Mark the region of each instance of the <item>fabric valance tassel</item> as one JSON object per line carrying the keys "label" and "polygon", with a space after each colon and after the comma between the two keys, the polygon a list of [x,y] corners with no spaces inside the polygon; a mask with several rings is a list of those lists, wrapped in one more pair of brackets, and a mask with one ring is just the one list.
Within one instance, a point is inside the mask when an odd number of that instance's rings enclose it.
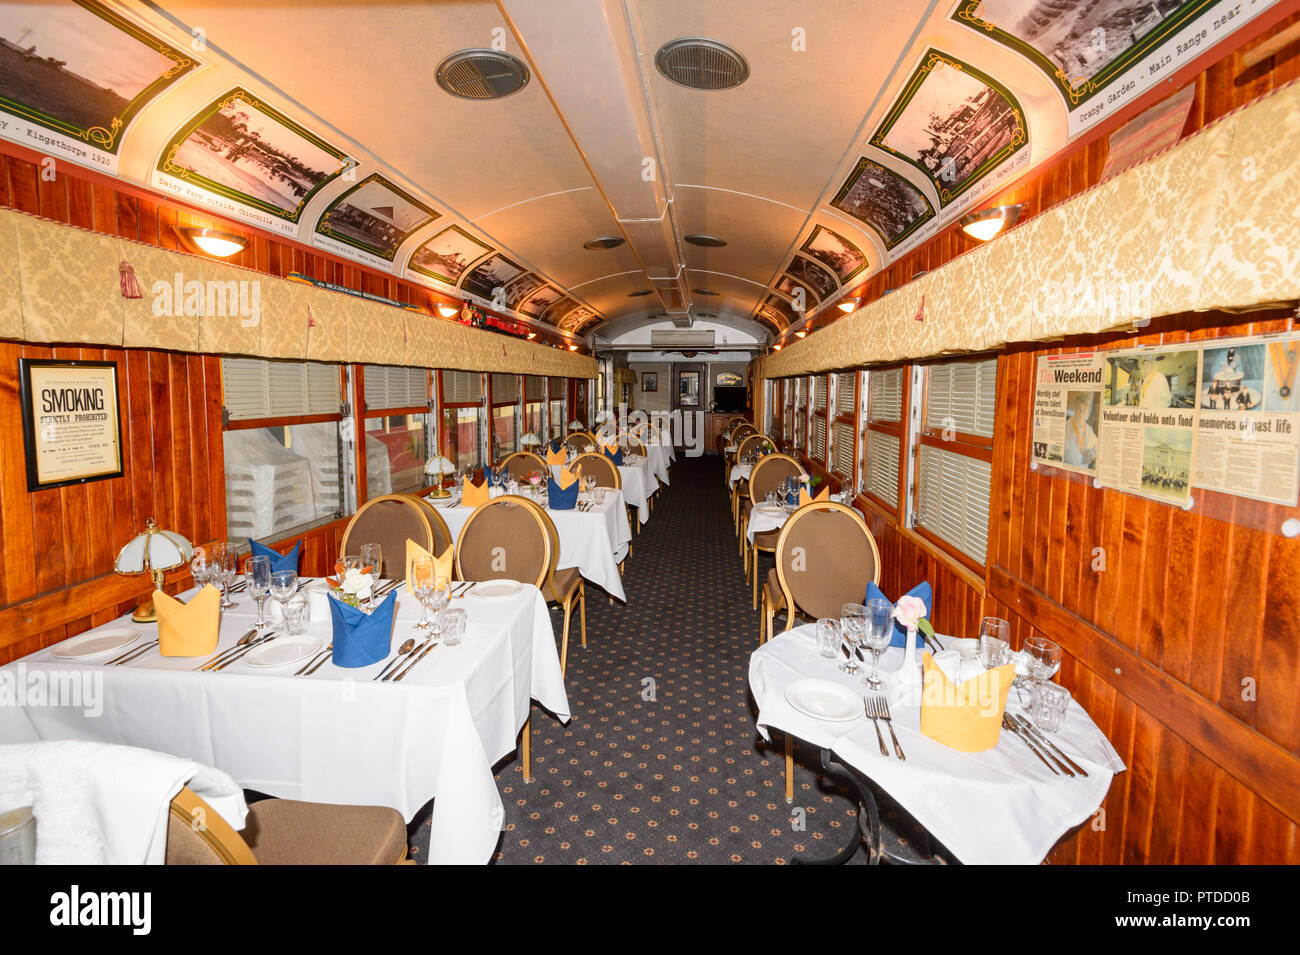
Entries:
{"label": "fabric valance tassel", "polygon": [[127,261],[121,261],[119,267],[120,286],[122,297],[129,299],[143,299],[143,292],[132,266]]}

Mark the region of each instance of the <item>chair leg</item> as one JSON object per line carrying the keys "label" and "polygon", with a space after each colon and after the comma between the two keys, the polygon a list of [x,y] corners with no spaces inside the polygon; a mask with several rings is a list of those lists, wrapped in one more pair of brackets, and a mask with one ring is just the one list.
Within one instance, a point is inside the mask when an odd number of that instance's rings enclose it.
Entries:
{"label": "chair leg", "polygon": [[793,738],[787,733],[785,736],[785,768],[784,772],[785,786],[785,801],[789,804],[793,804],[793,771],[794,767],[793,754]]}
{"label": "chair leg", "polygon": [[580,625],[581,635],[581,644],[584,649],[587,644],[586,604],[585,603],[585,581],[581,581],[579,589]]}
{"label": "chair leg", "polygon": [[[531,731],[531,712],[524,725],[522,731],[521,751],[523,768],[523,777],[525,782],[532,782],[531,767],[531,747],[530,743]],[[787,795],[787,801],[791,800],[792,796]],[[789,790],[789,783],[786,788]]]}
{"label": "chair leg", "polygon": [[774,635],[774,622],[775,610],[770,602],[766,605],[765,622],[765,626],[766,630],[764,640],[764,642],[771,640]]}
{"label": "chair leg", "polygon": [[562,642],[561,657],[561,664],[562,680],[567,672],[567,656],[569,643],[570,627],[572,607],[572,600],[570,599],[564,603],[564,618]]}
{"label": "chair leg", "polygon": [[765,641],[765,635],[766,631],[763,617],[765,616],[768,607],[767,594],[765,589],[762,598],[762,612],[763,616],[760,616],[759,646],[762,646]]}
{"label": "chair leg", "polygon": [[758,609],[758,582],[759,576],[757,564],[758,556],[758,548],[752,548],[752,576],[753,580],[752,589],[752,605],[753,609]]}

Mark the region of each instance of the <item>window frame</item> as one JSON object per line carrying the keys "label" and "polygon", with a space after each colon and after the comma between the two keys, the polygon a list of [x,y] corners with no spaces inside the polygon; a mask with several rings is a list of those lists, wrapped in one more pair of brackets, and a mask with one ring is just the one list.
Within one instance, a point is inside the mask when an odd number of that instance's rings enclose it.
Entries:
{"label": "window frame", "polygon": [[[489,459],[494,465],[500,461],[503,456],[497,442],[495,423],[497,408],[513,406],[512,421],[515,448],[507,454],[520,450],[519,441],[522,435],[520,428],[520,411],[523,398],[523,376],[510,373],[492,372],[486,374],[486,385],[489,452]],[[495,401],[495,379],[499,374],[515,378],[515,396],[513,400]]]}
{"label": "window frame", "polygon": [[[856,461],[858,467],[866,458],[866,447],[872,431],[894,437],[898,442],[898,456],[896,472],[896,504],[891,505],[870,490],[864,476],[859,473],[860,494],[869,500],[874,506],[897,519],[901,525],[907,496],[908,478],[908,411],[911,405],[911,381],[910,366],[905,363],[890,363],[859,370],[859,380],[863,393],[860,401],[862,408],[862,425],[857,430],[859,446]],[[871,375],[898,370],[901,376],[900,420],[896,422],[874,417],[871,405],[869,381]]]}
{"label": "window frame", "polygon": [[442,419],[445,411],[466,408],[477,409],[477,435],[475,457],[479,459],[477,463],[470,466],[471,470],[484,467],[483,456],[483,429],[490,426],[490,419],[484,410],[488,383],[483,381],[484,373],[474,372],[480,375],[480,388],[483,396],[478,401],[462,402],[449,402],[445,400],[444,383],[444,375],[449,369],[436,369],[438,387],[437,398],[438,442],[439,454],[452,460],[447,443],[450,438],[449,429],[442,427]]}
{"label": "window frame", "polygon": [[[829,415],[827,465],[828,472],[849,483],[855,492],[860,485],[859,478],[859,442],[861,438],[858,420],[861,406],[862,386],[865,379],[861,369],[852,369],[831,374],[828,385],[833,384],[833,388],[828,388],[828,415],[832,407],[835,413]],[[835,453],[838,449],[838,443],[834,438],[835,425],[848,424],[854,437],[852,443],[852,461],[850,475],[845,475],[835,469]],[[839,412],[839,376],[851,373],[854,380],[854,406],[851,413],[846,414]]]}
{"label": "window frame", "polygon": [[[370,491],[368,486],[367,453],[365,441],[366,421],[371,418],[384,418],[407,415],[424,417],[426,459],[429,452],[430,443],[428,439],[431,429],[437,446],[441,430],[437,426],[438,417],[433,406],[432,394],[434,370],[426,368],[420,369],[425,372],[426,403],[422,406],[417,405],[389,408],[370,408],[365,399],[365,364],[356,363],[352,365],[359,438],[357,445],[356,478],[358,508],[370,499]],[[399,492],[424,496],[436,485],[431,481],[416,488]],[[418,366],[391,366],[395,367],[414,368]]]}
{"label": "window frame", "polygon": [[[807,432],[807,455],[809,460],[819,465],[828,472],[830,468],[829,453],[831,439],[830,432],[831,385],[829,373],[809,376],[809,416]],[[814,421],[821,419],[824,435],[820,457],[814,452]],[[817,407],[817,394],[818,382],[822,383],[825,396],[825,407],[820,410]]]}

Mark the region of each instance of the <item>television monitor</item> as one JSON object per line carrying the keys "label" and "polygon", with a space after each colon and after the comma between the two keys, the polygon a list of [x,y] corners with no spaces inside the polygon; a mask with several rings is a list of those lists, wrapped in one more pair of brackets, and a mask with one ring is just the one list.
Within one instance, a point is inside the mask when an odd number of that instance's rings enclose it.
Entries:
{"label": "television monitor", "polygon": [[714,400],[717,412],[730,413],[742,413],[746,411],[748,406],[748,388],[744,386],[714,386]]}

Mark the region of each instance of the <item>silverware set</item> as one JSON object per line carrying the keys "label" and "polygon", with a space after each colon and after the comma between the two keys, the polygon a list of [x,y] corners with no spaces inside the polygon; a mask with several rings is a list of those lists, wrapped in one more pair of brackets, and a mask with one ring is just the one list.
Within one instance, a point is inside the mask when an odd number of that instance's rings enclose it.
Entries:
{"label": "silverware set", "polygon": [[129,663],[143,655],[148,650],[158,645],[159,640],[156,638],[141,646],[131,648],[124,653],[105,664],[106,666],[121,665]]}
{"label": "silverware set", "polygon": [[218,654],[212,659],[193,669],[204,671],[213,671],[220,670],[230,663],[238,659],[256,646],[272,638],[278,631],[272,630],[262,636],[258,636],[259,628],[253,627],[240,638],[235,645]]}
{"label": "silverware set", "polygon": [[1061,750],[1028,720],[1023,717],[1004,712],[1002,722],[1002,726],[1021,739],[1026,745],[1054,774],[1072,777],[1081,776],[1085,777],[1089,774]]}
{"label": "silverware set", "polygon": [[332,652],[332,642],[323,650],[317,652],[303,667],[296,671],[294,675],[312,675],[329,659]]}
{"label": "silverware set", "polygon": [[882,695],[864,696],[864,708],[866,716],[871,719],[874,723],[882,756],[889,757],[889,752],[880,729],[879,720],[884,720],[889,730],[896,756],[899,760],[906,761],[906,757],[899,742],[892,724],[892,719],[886,697]]}

